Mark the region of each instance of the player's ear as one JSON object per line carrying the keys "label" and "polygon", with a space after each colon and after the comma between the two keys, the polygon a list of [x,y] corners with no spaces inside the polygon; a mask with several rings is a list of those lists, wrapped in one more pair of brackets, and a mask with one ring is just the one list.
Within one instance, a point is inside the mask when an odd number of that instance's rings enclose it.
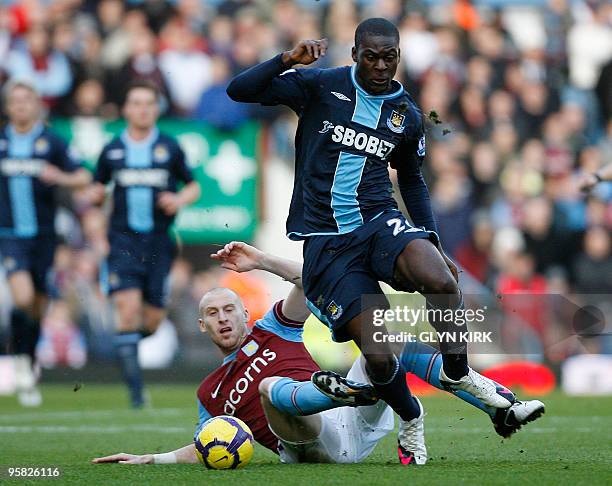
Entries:
{"label": "player's ear", "polygon": [[245,308],[244,311],[244,321],[245,325],[247,325],[249,321],[250,317],[250,313],[249,313],[248,309]]}
{"label": "player's ear", "polygon": [[357,55],[357,47],[355,46],[353,46],[351,50],[352,61],[353,60],[356,64],[358,60]]}
{"label": "player's ear", "polygon": [[206,327],[204,323],[203,319],[199,318],[201,319],[198,319],[198,322],[200,330],[202,333],[206,333],[207,332]]}

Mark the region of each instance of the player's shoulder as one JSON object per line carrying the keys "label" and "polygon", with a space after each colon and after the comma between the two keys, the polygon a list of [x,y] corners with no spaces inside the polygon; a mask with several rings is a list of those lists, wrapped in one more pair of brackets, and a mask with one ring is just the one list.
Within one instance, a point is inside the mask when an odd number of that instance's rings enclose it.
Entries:
{"label": "player's shoulder", "polygon": [[180,152],[182,149],[179,142],[177,138],[167,133],[160,131],[157,139],[155,143],[154,142],[154,147],[161,145],[165,146],[172,153]]}
{"label": "player's shoulder", "polygon": [[43,125],[40,132],[39,137],[43,137],[47,138],[50,142],[59,143],[64,142],[65,144],[65,140],[56,132],[49,126],[47,125]]}
{"label": "player's shoulder", "polygon": [[350,80],[350,66],[338,66],[340,67],[323,68],[319,70],[321,79],[328,80],[332,80],[336,81],[345,79]]}
{"label": "player's shoulder", "polygon": [[123,141],[119,135],[115,135],[104,145],[100,153],[100,158],[111,159],[120,159],[124,158],[125,154],[125,145]]}
{"label": "player's shoulder", "polygon": [[410,128],[405,131],[404,133],[409,139],[421,134],[423,123],[423,112],[407,90],[404,85],[403,93],[395,99],[393,100],[393,109],[398,112],[401,116],[405,116],[407,120],[405,125]]}
{"label": "player's shoulder", "polygon": [[163,143],[169,146],[170,146],[174,147],[179,145],[178,140],[173,136],[163,131],[159,131],[157,139],[155,143]]}
{"label": "player's shoulder", "polygon": [[255,330],[259,330],[271,333],[287,341],[296,342],[303,342],[303,328],[304,322],[296,321],[289,318],[283,314],[282,307],[283,302],[282,300],[275,303],[272,307],[261,319],[257,320],[254,326]]}

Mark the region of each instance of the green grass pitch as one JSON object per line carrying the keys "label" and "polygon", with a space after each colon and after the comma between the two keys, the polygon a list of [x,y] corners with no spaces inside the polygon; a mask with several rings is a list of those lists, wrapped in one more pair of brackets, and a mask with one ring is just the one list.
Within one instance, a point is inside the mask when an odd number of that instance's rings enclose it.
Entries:
{"label": "green grass pitch", "polygon": [[428,414],[426,418],[426,435],[430,459],[425,467],[402,468],[396,463],[395,438],[390,435],[381,442],[365,463],[354,465],[280,465],[275,455],[258,446],[250,465],[243,470],[229,471],[209,471],[197,465],[148,466],[90,465],[91,458],[116,452],[163,452],[188,444],[196,421],[195,386],[149,386],[154,408],[143,411],[129,411],[124,390],[118,386],[86,386],[75,392],[69,385],[48,385],[43,388],[45,403],[40,410],[20,409],[14,397],[0,397],[0,482],[5,482],[7,466],[59,466],[63,472],[60,480],[30,480],[31,485],[50,481],[54,484],[81,483],[97,485],[128,484],[164,485],[193,484],[339,485],[374,484],[526,484],[612,484],[612,398],[570,398],[557,393],[545,398],[547,412],[541,419],[528,425],[511,439],[503,440],[494,433],[488,417],[457,399],[441,394],[422,399]]}

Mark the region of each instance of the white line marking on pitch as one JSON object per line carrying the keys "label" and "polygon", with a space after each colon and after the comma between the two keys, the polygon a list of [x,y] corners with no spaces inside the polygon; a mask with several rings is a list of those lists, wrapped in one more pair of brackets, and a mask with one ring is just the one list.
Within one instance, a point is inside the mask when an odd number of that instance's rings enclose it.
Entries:
{"label": "white line marking on pitch", "polygon": [[[29,420],[50,419],[96,417],[115,416],[123,414],[129,416],[135,412],[131,410],[124,409],[122,410],[92,410],[70,411],[45,411],[19,412],[12,414],[0,414],[0,421]],[[182,414],[190,409],[168,408],[161,408],[159,409],[146,409],[137,411],[139,415],[166,416],[177,416]]]}
{"label": "white line marking on pitch", "polygon": [[0,426],[0,433],[84,433],[119,433],[127,431],[133,431],[137,432],[141,431],[163,433],[169,434],[180,433],[191,433],[193,430],[187,427],[161,427],[153,425],[146,425],[121,426],[64,426]]}

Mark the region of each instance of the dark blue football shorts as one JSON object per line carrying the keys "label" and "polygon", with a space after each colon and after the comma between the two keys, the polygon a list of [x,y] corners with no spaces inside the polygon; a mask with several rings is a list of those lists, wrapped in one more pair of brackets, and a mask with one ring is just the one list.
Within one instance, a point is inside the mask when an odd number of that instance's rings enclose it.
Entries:
{"label": "dark blue football shorts", "polygon": [[29,238],[4,237],[0,238],[0,263],[8,276],[19,271],[26,271],[30,273],[36,291],[46,294],[48,294],[50,289],[50,271],[53,265],[57,242],[56,235],[40,235],[35,237]]}
{"label": "dark blue football shorts", "polygon": [[397,290],[411,292],[415,290],[397,282],[393,277],[396,260],[407,244],[416,239],[429,239],[437,245],[437,234],[412,226],[398,209],[387,211],[348,234],[311,236],[306,239],[304,246],[303,284],[308,306],[319,319],[331,329],[334,340],[338,342],[347,341],[351,339],[343,330],[345,324],[362,312],[362,295],[380,295],[380,307],[388,307],[388,303],[379,284],[381,280]]}
{"label": "dark blue football shorts", "polygon": [[167,304],[168,294],[168,279],[172,264],[177,253],[175,244],[169,236],[165,233],[141,234],[131,233],[109,232],[110,252],[107,259],[106,264],[101,273],[101,284],[108,294],[123,290],[135,288],[142,290],[143,300],[154,307],[165,308]]}

